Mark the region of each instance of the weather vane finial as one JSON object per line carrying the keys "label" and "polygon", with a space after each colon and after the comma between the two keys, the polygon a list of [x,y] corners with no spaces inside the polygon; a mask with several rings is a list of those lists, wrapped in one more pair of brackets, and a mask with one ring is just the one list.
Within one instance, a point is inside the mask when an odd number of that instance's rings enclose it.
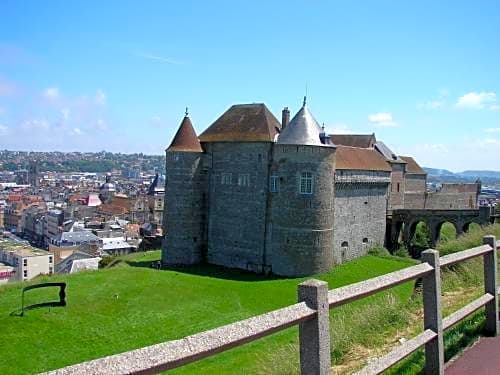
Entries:
{"label": "weather vane finial", "polygon": [[307,105],[306,104],[307,98],[307,84],[306,82],[305,89],[305,95],[303,101],[303,106]]}
{"label": "weather vane finial", "polygon": [[188,107],[186,107],[185,111],[185,115],[186,117],[190,115],[189,114]]}

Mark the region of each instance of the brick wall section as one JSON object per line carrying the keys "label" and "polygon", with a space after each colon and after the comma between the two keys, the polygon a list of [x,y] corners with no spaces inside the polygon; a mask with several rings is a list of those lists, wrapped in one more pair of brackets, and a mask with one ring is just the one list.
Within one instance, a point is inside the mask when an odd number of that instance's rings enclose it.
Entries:
{"label": "brick wall section", "polygon": [[440,192],[430,193],[427,195],[426,204],[427,209],[477,209],[477,199],[479,191],[479,184],[443,184]]}
{"label": "brick wall section", "polygon": [[204,236],[206,216],[206,173],[203,169],[203,154],[194,152],[166,152],[166,178],[164,224],[165,238],[162,251],[162,263],[167,264],[194,264],[201,262],[206,244]]}
{"label": "brick wall section", "polygon": [[405,177],[405,193],[424,193],[426,190],[426,175],[406,174]]}
{"label": "brick wall section", "polygon": [[405,187],[404,208],[409,209],[424,209],[426,197],[426,175],[406,174],[405,177]]}
{"label": "brick wall section", "polygon": [[[334,208],[334,187],[335,149],[327,147],[280,145],[275,145],[273,170],[279,174],[279,192],[272,193],[271,204],[271,215],[269,225],[269,239],[272,251],[267,255],[273,272],[280,275],[293,276],[305,275],[329,271],[333,265],[333,230]],[[313,194],[299,194],[300,177],[302,172],[311,172],[313,176]]]}
{"label": "brick wall section", "polygon": [[456,209],[477,209],[477,200],[480,188],[479,184],[443,184],[441,191],[437,192],[421,193],[423,192],[407,192],[405,195],[405,209],[439,209],[443,210]]}
{"label": "brick wall section", "polygon": [[405,163],[390,163],[392,168],[391,179],[391,185],[389,193],[389,203],[388,210],[397,209],[403,209],[405,202],[405,194],[404,196],[405,188],[405,177],[404,179],[405,171]]}
{"label": "brick wall section", "polygon": [[[386,226],[386,210],[388,202],[388,190],[390,179],[390,172],[354,171],[343,170],[341,177],[337,171],[335,186],[335,208],[334,245],[333,249],[335,265],[366,254],[369,249],[377,244],[384,245]],[[342,246],[345,242],[349,246]]]}
{"label": "brick wall section", "polygon": [[[265,246],[266,214],[269,175],[268,174],[272,143],[268,142],[217,142],[205,144],[208,157],[211,161],[210,172],[208,243],[207,262],[215,264],[257,271],[262,270]],[[238,181],[240,175],[249,175],[249,186],[239,186]],[[222,173],[231,174],[231,184],[222,184]]]}

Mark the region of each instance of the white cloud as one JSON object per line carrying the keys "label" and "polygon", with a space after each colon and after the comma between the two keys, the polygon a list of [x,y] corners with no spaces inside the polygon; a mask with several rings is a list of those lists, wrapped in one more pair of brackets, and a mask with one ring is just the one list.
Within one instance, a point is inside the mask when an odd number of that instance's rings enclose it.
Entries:
{"label": "white cloud", "polygon": [[73,127],[72,133],[75,135],[82,135],[83,133],[81,129],[77,127],[75,127],[74,129]]}
{"label": "white cloud", "polygon": [[106,122],[102,119],[98,119],[96,123],[96,126],[98,130],[104,131],[108,129]]}
{"label": "white cloud", "polygon": [[6,125],[0,124],[0,135],[3,135],[7,133],[9,129]]}
{"label": "white cloud", "polygon": [[429,101],[422,103],[420,103],[416,106],[420,109],[431,109],[429,110],[440,108],[444,106],[445,104],[445,102],[440,100],[432,100],[434,101]]}
{"label": "white cloud", "polygon": [[95,100],[98,105],[105,105],[107,101],[107,97],[105,93],[100,89],[98,89],[95,96]]}
{"label": "white cloud", "polygon": [[470,139],[465,137],[462,141],[453,141],[449,143],[432,142],[409,145],[402,145],[399,147],[394,147],[398,154],[411,156],[422,166],[436,168],[442,168],[458,172],[472,169],[499,170],[498,160],[500,160],[500,140],[497,133],[493,136],[485,139],[480,137]]}
{"label": "white cloud", "polygon": [[466,94],[459,98],[455,106],[459,108],[476,109],[483,109],[488,106],[492,107],[496,106],[496,93],[492,92],[471,92]]}
{"label": "white cloud", "polygon": [[55,87],[49,87],[44,90],[43,95],[46,98],[50,100],[58,99],[60,97],[60,93],[59,88]]}
{"label": "white cloud", "polygon": [[488,128],[484,129],[485,132],[490,133],[495,133],[500,132],[500,127],[496,127],[498,128]]}
{"label": "white cloud", "polygon": [[67,121],[71,112],[69,108],[63,108],[62,110],[61,108],[61,113],[64,120],[65,121]]}
{"label": "white cloud", "polygon": [[449,95],[449,90],[446,88],[442,88],[438,89],[438,94],[440,98],[445,98],[449,96],[450,94]]}
{"label": "white cloud", "polygon": [[31,119],[33,120],[28,120],[23,122],[21,126],[23,130],[32,131],[47,131],[50,129],[50,125],[48,121],[43,119],[41,120],[35,119]]}
{"label": "white cloud", "polygon": [[490,109],[495,111],[500,110],[500,105],[498,104],[494,104],[489,107]]}
{"label": "white cloud", "polygon": [[368,118],[369,122],[373,123],[377,127],[395,127],[399,125],[394,121],[391,113],[385,112],[377,112],[379,113],[372,114],[368,116]]}
{"label": "white cloud", "polygon": [[353,132],[351,128],[347,125],[342,123],[338,123],[327,127],[327,133],[332,134],[352,134]]}
{"label": "white cloud", "polygon": [[140,52],[138,52],[134,55],[148,59],[175,65],[182,65],[185,63],[184,62],[174,59],[167,57],[160,56],[155,54]]}

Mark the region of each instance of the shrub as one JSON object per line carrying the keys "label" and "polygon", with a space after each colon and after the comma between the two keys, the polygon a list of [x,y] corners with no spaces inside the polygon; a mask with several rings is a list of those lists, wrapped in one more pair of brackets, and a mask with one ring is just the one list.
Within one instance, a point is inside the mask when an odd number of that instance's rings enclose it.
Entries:
{"label": "shrub", "polygon": [[389,256],[390,254],[388,250],[382,246],[377,244],[369,249],[368,252],[369,255],[378,256]]}

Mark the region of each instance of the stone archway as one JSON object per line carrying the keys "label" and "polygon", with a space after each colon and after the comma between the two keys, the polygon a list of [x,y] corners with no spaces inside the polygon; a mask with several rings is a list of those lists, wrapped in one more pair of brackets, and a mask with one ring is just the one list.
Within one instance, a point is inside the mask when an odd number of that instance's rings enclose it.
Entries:
{"label": "stone archway", "polygon": [[403,229],[403,242],[405,246],[408,250],[412,257],[418,258],[421,252],[432,246],[433,240],[435,237],[435,230],[432,224],[425,220],[420,219],[416,219],[405,223]]}
{"label": "stone archway", "polygon": [[452,220],[446,220],[438,223],[436,227],[436,238],[435,243],[441,242],[445,242],[456,238],[461,233],[462,229],[461,223],[458,223]]}

